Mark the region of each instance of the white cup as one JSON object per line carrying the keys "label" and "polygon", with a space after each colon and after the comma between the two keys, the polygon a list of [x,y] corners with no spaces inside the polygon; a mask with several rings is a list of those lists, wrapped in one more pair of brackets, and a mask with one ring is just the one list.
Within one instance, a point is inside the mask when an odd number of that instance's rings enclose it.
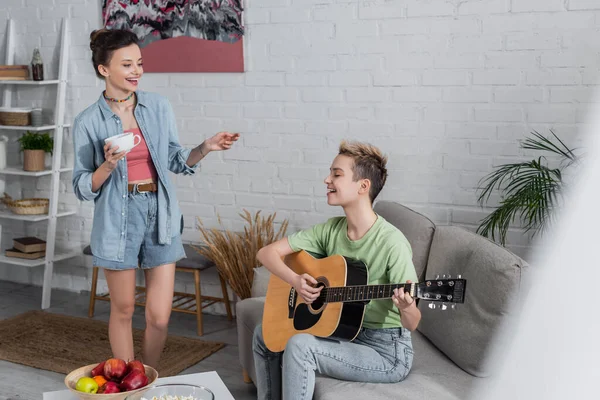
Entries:
{"label": "white cup", "polygon": [[117,146],[118,146],[117,154],[123,151],[128,152],[135,147],[141,142],[141,136],[137,134],[134,135],[133,132],[123,133],[118,135],[112,136],[104,140],[106,144],[110,142],[111,148]]}

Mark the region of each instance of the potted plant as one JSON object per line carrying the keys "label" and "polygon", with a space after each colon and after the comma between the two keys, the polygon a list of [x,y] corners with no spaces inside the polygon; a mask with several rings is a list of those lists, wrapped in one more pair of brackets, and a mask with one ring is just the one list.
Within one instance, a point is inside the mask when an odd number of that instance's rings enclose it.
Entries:
{"label": "potted plant", "polygon": [[543,156],[530,161],[500,165],[480,181],[478,201],[482,208],[494,190],[500,191],[501,197],[499,204],[490,215],[483,219],[476,232],[495,241],[497,237],[502,245],[506,245],[506,236],[510,225],[519,217],[522,226],[526,232],[533,230],[534,235],[539,231],[546,229],[551,223],[556,211],[561,206],[562,194],[565,184],[564,175],[565,169],[578,161],[578,156],[551,131],[553,138],[547,138],[537,132],[533,131],[532,136],[521,143],[521,148],[549,153],[557,158],[558,162],[556,167],[549,166],[547,158]]}
{"label": "potted plant", "polygon": [[28,131],[20,137],[18,140],[20,144],[20,150],[24,152],[24,164],[23,169],[26,171],[42,171],[45,167],[45,154],[48,153],[52,154],[53,148],[53,139],[48,132],[42,133]]}

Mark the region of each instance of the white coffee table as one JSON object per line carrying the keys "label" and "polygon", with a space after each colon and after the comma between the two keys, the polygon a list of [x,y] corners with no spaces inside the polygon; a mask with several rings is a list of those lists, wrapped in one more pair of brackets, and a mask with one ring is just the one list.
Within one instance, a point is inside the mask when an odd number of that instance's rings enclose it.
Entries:
{"label": "white coffee table", "polygon": [[[156,379],[156,384],[175,383],[184,383],[200,385],[207,387],[215,394],[215,400],[235,400],[219,376],[216,371],[176,376],[161,378]],[[78,397],[76,396],[67,389],[59,391],[47,392],[43,393],[43,400],[78,400]]]}

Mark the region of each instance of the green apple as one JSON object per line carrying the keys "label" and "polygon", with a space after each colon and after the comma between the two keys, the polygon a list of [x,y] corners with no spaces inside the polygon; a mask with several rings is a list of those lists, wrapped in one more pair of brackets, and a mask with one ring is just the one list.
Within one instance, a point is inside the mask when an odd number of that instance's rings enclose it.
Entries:
{"label": "green apple", "polygon": [[78,391],[95,394],[98,390],[98,385],[96,381],[92,378],[90,377],[81,377],[77,382],[75,388]]}

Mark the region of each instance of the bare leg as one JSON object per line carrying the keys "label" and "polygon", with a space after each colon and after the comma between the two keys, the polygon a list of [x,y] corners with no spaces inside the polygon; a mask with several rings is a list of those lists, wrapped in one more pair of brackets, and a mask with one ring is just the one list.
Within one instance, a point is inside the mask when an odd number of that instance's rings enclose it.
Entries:
{"label": "bare leg", "polygon": [[175,269],[175,263],[167,264],[145,270],[146,288],[147,293],[146,298],[146,328],[144,337],[143,352],[143,362],[155,368],[157,367],[167,336],[169,319],[171,314],[174,286]]}
{"label": "bare leg", "polygon": [[104,269],[104,274],[108,284],[110,297],[109,338],[113,355],[113,357],[125,360],[126,362],[134,359],[132,328],[132,318],[135,306],[135,269],[119,271]]}

